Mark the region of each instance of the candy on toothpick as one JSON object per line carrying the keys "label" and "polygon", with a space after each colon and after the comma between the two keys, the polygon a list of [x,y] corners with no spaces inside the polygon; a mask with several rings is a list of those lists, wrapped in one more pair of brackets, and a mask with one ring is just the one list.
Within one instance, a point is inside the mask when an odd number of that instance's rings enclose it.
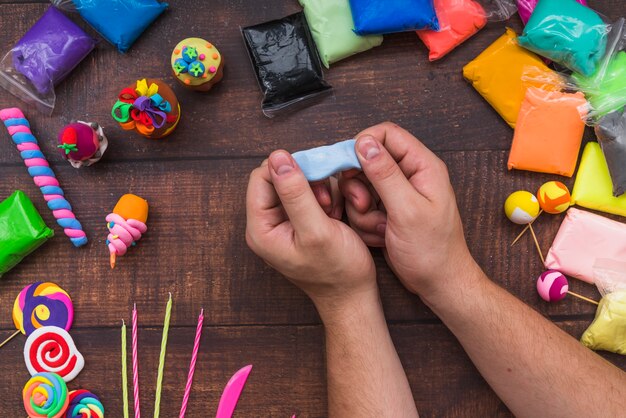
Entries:
{"label": "candy on toothpick", "polygon": [[541,274],[537,280],[537,291],[542,299],[548,302],[557,302],[565,298],[569,289],[569,285],[566,277],[561,273],[555,270],[548,270]]}
{"label": "candy on toothpick", "polygon": [[547,270],[538,277],[537,282],[537,291],[542,299],[548,302],[557,302],[565,298],[567,294],[569,294],[582,300],[598,305],[598,302],[569,290],[569,284],[567,278],[560,272],[556,270]]}
{"label": "candy on toothpick", "polygon": [[506,200],[504,206],[505,213],[508,219],[513,222],[520,225],[526,225],[533,221],[539,214],[540,208],[538,200],[532,193],[525,191],[518,191],[511,194]]}
{"label": "candy on toothpick", "polygon": [[[539,215],[544,211],[550,214],[558,214],[567,210],[571,203],[571,196],[568,188],[563,183],[556,181],[550,181],[542,185],[537,192],[537,197],[541,210]],[[525,233],[531,226],[526,226],[511,244],[512,247]],[[532,225],[533,221],[528,225]]]}
{"label": "candy on toothpick", "polygon": [[56,373],[66,382],[73,380],[80,372],[84,366],[84,358],[77,349],[73,340],[69,333],[63,329],[55,326],[45,326],[34,331],[28,338],[24,347],[24,359],[28,370],[34,377],[37,373],[46,372]]}
{"label": "candy on toothpick", "polygon": [[556,181],[550,181],[543,184],[538,190],[537,197],[539,204],[543,211],[550,214],[559,214],[565,212],[569,207],[571,203],[571,195],[569,189],[563,183]]}
{"label": "candy on toothpick", "polygon": [[505,213],[508,219],[514,223],[521,225],[526,224],[530,231],[539,255],[543,263],[544,258],[533,228],[532,223],[540,215],[540,207],[537,198],[532,193],[525,191],[518,191],[511,194],[506,200],[504,206]]}
{"label": "candy on toothpick", "polygon": [[106,242],[110,253],[110,260],[111,268],[115,267],[116,256],[125,254],[128,248],[136,244],[147,230],[146,222],[148,217],[148,202],[144,199],[138,196],[131,194],[127,194],[122,196],[114,208],[112,213],[106,216],[107,227],[109,232]]}
{"label": "candy on toothpick", "polygon": [[24,408],[30,418],[61,418],[68,408],[69,401],[67,385],[60,376],[54,373],[43,372],[32,376],[25,385],[22,392]]}
{"label": "candy on toothpick", "polygon": [[65,418],[104,418],[104,407],[98,397],[89,391],[81,389],[79,390],[69,391],[69,405],[66,412]]}
{"label": "candy on toothpick", "polygon": [[356,140],[352,139],[333,144],[333,145],[319,147],[294,153],[293,157],[304,174],[308,181],[317,181],[325,179],[338,172],[350,169],[362,169],[355,150],[355,144]]}
{"label": "candy on toothpick", "polygon": [[37,140],[31,132],[29,123],[20,109],[16,108],[0,109],[0,118],[6,127],[23,159],[34,182],[40,189],[58,224],[64,228],[64,232],[70,239],[74,246],[79,247],[85,245],[88,241],[80,223],[73,212],[70,204],[66,199],[54,172],[39,147]]}

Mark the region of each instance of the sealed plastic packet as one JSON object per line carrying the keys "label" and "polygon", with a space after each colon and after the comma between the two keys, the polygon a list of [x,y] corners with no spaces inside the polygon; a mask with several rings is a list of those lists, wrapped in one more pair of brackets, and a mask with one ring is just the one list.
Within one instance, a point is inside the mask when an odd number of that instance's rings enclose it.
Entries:
{"label": "sealed plastic packet", "polygon": [[16,265],[25,257],[35,250],[54,235],[54,231],[47,227],[37,210],[29,198],[23,192],[18,190],[9,197],[0,203],[0,277]]}
{"label": "sealed plastic packet", "polygon": [[353,30],[354,25],[348,0],[298,0],[303,8],[304,13],[323,64],[327,68],[333,63],[380,45],[383,41],[383,37],[379,35],[358,36]]}
{"label": "sealed plastic packet", "polygon": [[157,0],[51,0],[55,6],[68,11],[78,11],[83,19],[102,36],[122,53],[126,52],[145,30],[167,9],[168,5]]}
{"label": "sealed plastic packet", "polygon": [[242,32],[257,80],[264,96],[262,103],[262,108],[264,115],[270,118],[309,105],[312,100],[331,93],[332,87],[324,81],[321,62],[304,14],[300,12],[280,19],[243,28]]}
{"label": "sealed plastic packet", "polygon": [[354,32],[360,35],[384,34],[398,32],[426,29],[438,30],[439,26],[433,3],[433,0],[350,0],[350,5],[354,22]]}
{"label": "sealed plastic packet", "polygon": [[569,93],[565,92],[545,90],[531,86],[526,91],[517,120],[511,150],[508,161],[508,170],[514,169],[555,174],[571,177],[574,173],[583,137],[585,126],[579,115],[579,109],[587,103],[582,92]]}
{"label": "sealed plastic packet", "polygon": [[593,267],[594,282],[602,295],[594,320],[581,337],[582,344],[594,350],[603,350],[626,355],[626,264],[624,260],[606,259],[600,258],[595,260]]}
{"label": "sealed plastic packet", "polygon": [[51,114],[54,108],[56,99],[54,87],[62,81],[94,48],[96,41],[62,13],[54,7],[50,7],[41,17],[11,49],[0,61],[0,86],[25,102],[35,106],[41,112]]}
{"label": "sealed plastic packet", "polygon": [[539,0],[522,34],[518,39],[520,45],[573,71],[578,72],[588,77],[594,73],[599,63],[605,54],[610,25],[606,23],[600,15],[590,8],[583,6],[575,0]]}
{"label": "sealed plastic packet", "polygon": [[512,0],[433,0],[439,24],[439,31],[431,30],[418,30],[417,34],[429,50],[429,60],[434,61],[443,57],[483,28],[488,22],[503,21],[508,20],[516,11],[516,7]]}

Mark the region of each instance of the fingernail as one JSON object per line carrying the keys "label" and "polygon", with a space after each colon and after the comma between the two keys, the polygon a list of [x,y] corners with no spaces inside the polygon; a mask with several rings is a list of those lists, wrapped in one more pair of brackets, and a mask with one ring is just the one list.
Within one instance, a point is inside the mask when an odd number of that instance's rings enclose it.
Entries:
{"label": "fingernail", "polygon": [[378,225],[377,224],[376,230],[378,234],[384,237],[386,232],[386,228],[387,224],[386,223],[382,223]]}
{"label": "fingernail", "polygon": [[373,137],[369,136],[364,136],[359,139],[357,145],[357,149],[360,155],[366,160],[370,160],[374,158],[380,154],[379,144]]}
{"label": "fingernail", "polygon": [[275,173],[280,176],[292,171],[294,167],[292,158],[288,153],[284,152],[276,152],[270,156],[270,163]]}

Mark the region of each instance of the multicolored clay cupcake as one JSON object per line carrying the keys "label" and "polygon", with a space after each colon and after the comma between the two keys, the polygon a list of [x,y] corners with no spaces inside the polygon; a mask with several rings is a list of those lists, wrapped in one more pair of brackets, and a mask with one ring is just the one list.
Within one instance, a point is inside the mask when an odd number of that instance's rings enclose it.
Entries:
{"label": "multicolored clay cupcake", "polygon": [[108,146],[108,142],[102,128],[99,124],[79,121],[64,127],[59,134],[58,139],[58,147],[63,157],[70,162],[73,167],[78,168],[85,166],[89,166],[100,160]]}
{"label": "multicolored clay cupcake", "polygon": [[192,90],[204,92],[208,91],[217,83],[222,79],[224,64],[221,54],[213,44],[201,38],[187,38],[178,43],[174,49],[171,56],[171,65],[173,73],[177,80],[186,87]]}
{"label": "multicolored clay cupcake", "polygon": [[158,139],[166,137],[174,131],[181,117],[181,111],[179,103],[174,93],[169,86],[160,80],[154,79],[137,80],[136,84],[127,87],[121,91],[112,110],[112,116],[124,130],[134,130],[145,137],[151,139]]}

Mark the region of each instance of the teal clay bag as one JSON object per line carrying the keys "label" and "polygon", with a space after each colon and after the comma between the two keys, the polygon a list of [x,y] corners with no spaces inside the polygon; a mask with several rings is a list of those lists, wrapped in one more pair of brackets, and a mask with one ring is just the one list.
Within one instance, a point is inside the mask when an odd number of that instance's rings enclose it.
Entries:
{"label": "teal clay bag", "polygon": [[575,0],[540,0],[533,12],[522,34],[518,39],[519,44],[528,49],[587,77],[591,76],[595,71],[598,64],[605,54],[607,42],[607,36],[610,28],[594,10],[582,5]]}
{"label": "teal clay bag", "polygon": [[298,0],[304,9],[305,16],[323,64],[327,68],[332,64],[348,57],[368,50],[382,44],[384,38],[380,35],[359,36],[353,32],[354,24],[349,3],[349,0]]}
{"label": "teal clay bag", "polygon": [[16,265],[25,257],[36,249],[53,236],[54,232],[48,228],[31,201],[23,192],[18,190],[13,193],[10,197],[0,203],[0,277]]}

